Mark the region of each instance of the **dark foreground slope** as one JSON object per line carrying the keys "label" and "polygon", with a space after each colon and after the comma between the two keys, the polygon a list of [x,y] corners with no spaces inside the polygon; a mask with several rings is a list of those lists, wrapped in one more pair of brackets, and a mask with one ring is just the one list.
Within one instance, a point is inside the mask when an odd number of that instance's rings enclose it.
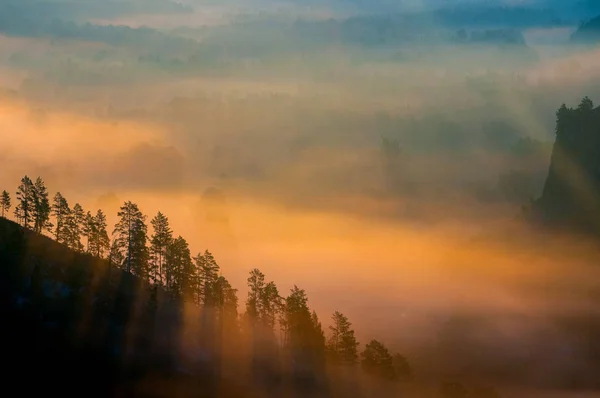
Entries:
{"label": "dark foreground slope", "polygon": [[[250,396],[230,382],[221,383],[218,376],[204,371],[203,367],[186,361],[178,344],[182,310],[176,300],[159,291],[154,291],[131,275],[109,266],[107,262],[87,255],[74,252],[48,238],[32,233],[5,219],[0,219],[0,312],[2,316],[1,339],[2,349],[4,390],[18,391],[25,396],[37,394],[69,396],[200,396],[239,397]],[[137,386],[141,383],[147,387],[142,391]]]}

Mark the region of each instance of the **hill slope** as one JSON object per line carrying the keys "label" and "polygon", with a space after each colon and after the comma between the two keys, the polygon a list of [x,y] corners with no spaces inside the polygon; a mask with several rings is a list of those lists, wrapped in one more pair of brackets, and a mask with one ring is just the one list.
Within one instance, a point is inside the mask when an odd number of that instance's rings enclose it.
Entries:
{"label": "hill slope", "polygon": [[[134,396],[213,396],[218,378],[186,360],[179,346],[182,310],[178,302],[161,291],[153,290],[133,276],[119,269],[111,268],[106,261],[84,254],[74,252],[46,237],[35,234],[6,219],[0,219],[0,309],[3,315],[2,341],[6,344],[3,357],[9,368],[5,380],[17,390],[25,395],[42,392],[46,394],[112,396],[119,393],[131,396],[134,386],[151,379],[153,383],[153,394],[136,392]],[[234,383],[221,383],[219,396],[249,396],[235,388]]]}

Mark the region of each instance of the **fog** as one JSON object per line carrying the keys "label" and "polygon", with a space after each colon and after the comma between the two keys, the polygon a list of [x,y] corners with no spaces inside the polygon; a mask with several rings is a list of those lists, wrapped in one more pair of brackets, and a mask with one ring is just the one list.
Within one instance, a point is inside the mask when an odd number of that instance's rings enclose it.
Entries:
{"label": "fog", "polygon": [[[71,203],[80,202],[87,211],[102,208],[108,215],[110,234],[120,204],[133,200],[150,219],[159,210],[168,216],[175,234],[185,236],[193,253],[211,249],[244,304],[247,273],[257,267],[286,294],[294,284],[304,288],[326,327],[329,314],[338,309],[349,317],[362,344],[375,337],[419,363],[420,350],[436,342],[439,326],[459,313],[490,319],[505,345],[514,349],[536,333],[561,335],[552,317],[596,313],[600,277],[596,249],[579,237],[549,236],[522,224],[521,207],[540,195],[550,160],[557,110],[563,102],[574,107],[582,97],[600,98],[600,49],[572,44],[568,39],[579,23],[562,4],[555,13],[568,16],[558,22],[532,11],[539,21],[522,27],[513,19],[490,19],[489,26],[425,15],[410,34],[399,33],[393,23],[382,33],[373,30],[366,14],[385,15],[389,2],[378,2],[367,12],[361,2],[325,2],[308,7],[281,2],[236,3],[188,1],[182,7],[155,2],[110,12],[100,6],[62,15],[62,21],[32,26],[34,2],[23,2],[18,14],[30,18],[0,25],[0,189],[14,190],[23,175],[42,176],[52,194],[59,190]],[[457,40],[460,28],[472,32],[507,29],[506,36]],[[211,186],[222,190],[227,201],[213,209],[202,196]],[[433,2],[405,2],[405,11],[439,6]],[[215,211],[227,218],[225,223],[211,222],[207,215]],[[356,25],[340,22],[352,14]]]}

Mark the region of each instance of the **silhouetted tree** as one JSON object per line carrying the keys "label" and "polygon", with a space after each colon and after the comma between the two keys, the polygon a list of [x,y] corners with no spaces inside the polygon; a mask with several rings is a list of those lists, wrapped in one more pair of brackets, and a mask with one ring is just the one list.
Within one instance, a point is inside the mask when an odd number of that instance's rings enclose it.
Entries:
{"label": "silhouetted tree", "polygon": [[90,249],[91,241],[92,237],[95,232],[94,219],[90,211],[86,211],[88,212],[84,215],[81,231],[82,236],[86,238],[86,252],[91,253],[91,247]]}
{"label": "silhouetted tree", "polygon": [[214,286],[219,276],[219,266],[211,253],[207,249],[204,254],[200,253],[194,258],[196,274],[195,283],[195,295],[197,303],[202,303],[206,306],[212,306],[215,301],[215,290]]}
{"label": "silhouetted tree", "polygon": [[289,296],[285,299],[284,316],[285,336],[284,345],[291,357],[295,376],[300,378],[296,380],[302,383],[302,387],[307,388],[314,387],[314,384],[317,380],[317,375],[321,373],[325,355],[323,340],[323,333],[315,313],[311,313],[308,304],[308,300],[305,291],[294,286],[291,291]]}
{"label": "silhouetted tree", "polygon": [[342,364],[356,364],[358,357],[357,349],[359,344],[356,340],[353,329],[351,329],[351,324],[346,316],[336,310],[332,316],[333,323],[329,328],[331,332],[327,347],[328,351],[334,362]]}
{"label": "silhouetted tree", "polygon": [[150,241],[150,278],[153,283],[158,284],[162,286],[165,283],[163,279],[165,271],[164,267],[166,259],[166,255],[167,249],[173,239],[172,232],[170,228],[168,218],[159,211],[155,217],[150,221],[153,228],[153,234]]}
{"label": "silhouetted tree", "polygon": [[124,266],[126,271],[134,273],[144,279],[147,277],[149,253],[146,243],[147,239],[147,227],[145,223],[146,217],[142,214],[137,205],[127,200],[118,213],[119,221],[115,226],[113,233],[115,245],[123,255],[125,263]]}
{"label": "silhouetted tree", "polygon": [[581,101],[577,109],[583,111],[589,111],[593,110],[594,106],[593,101],[587,96],[585,96]]}
{"label": "silhouetted tree", "polygon": [[219,276],[216,280],[213,285],[214,304],[219,309],[221,318],[233,321],[237,320],[237,309],[238,305],[237,290],[233,288],[225,277]]}
{"label": "silhouetted tree", "polygon": [[385,379],[391,380],[396,378],[396,375],[393,362],[393,357],[385,346],[380,342],[376,340],[371,340],[365,347],[365,348],[361,354],[361,367],[366,373]]}
{"label": "silhouetted tree", "polygon": [[28,176],[24,176],[21,180],[21,183],[18,188],[16,195],[18,202],[14,212],[17,221],[26,228],[29,228],[31,223],[35,204],[34,193],[34,184]]}
{"label": "silhouetted tree", "polygon": [[277,314],[281,311],[282,305],[282,299],[274,282],[265,283],[265,275],[259,269],[253,269],[250,273],[249,277],[247,281],[248,285],[248,295],[246,303],[246,316],[254,323],[259,323],[271,332],[274,331],[274,327],[277,319]]}
{"label": "silhouetted tree", "polygon": [[6,213],[7,214],[11,207],[11,199],[9,194],[5,189],[0,196],[0,201],[1,215],[4,219]]}
{"label": "silhouetted tree", "polygon": [[83,252],[84,248],[83,244],[81,242],[82,228],[85,221],[85,215],[83,209],[80,204],[76,203],[71,211],[67,213],[66,222],[66,226],[64,234],[65,244],[70,248],[74,250],[79,252]]}
{"label": "silhouetted tree", "polygon": [[67,201],[59,191],[54,196],[51,210],[53,215],[55,219],[55,227],[54,234],[55,240],[59,243],[63,243],[67,240],[68,230],[68,219],[71,211],[68,205]]}
{"label": "silhouetted tree", "polygon": [[276,358],[278,354],[276,353],[277,345],[272,324],[270,320],[276,317],[268,310],[280,306],[281,300],[274,282],[265,283],[265,276],[259,269],[252,269],[247,280],[248,292],[244,326],[249,326],[249,336],[251,337],[253,353],[252,359],[253,363],[252,367],[256,377],[273,377],[276,373],[277,363]]}
{"label": "silhouetted tree", "polygon": [[33,200],[34,204],[33,209],[34,231],[41,234],[43,230],[51,231],[52,224],[49,222],[51,210],[48,193],[47,189],[41,177],[38,177],[34,183],[33,192]]}
{"label": "silhouetted tree", "polygon": [[109,249],[109,239],[107,231],[107,222],[104,213],[99,209],[94,217],[88,212],[86,219],[87,224],[86,231],[88,238],[88,252],[97,257],[104,258],[104,257]]}
{"label": "silhouetted tree", "polygon": [[316,312],[313,310],[311,314],[311,320],[313,328],[315,332],[315,341],[314,339],[315,348],[324,355],[326,348],[326,341],[325,334],[320,321]]}
{"label": "silhouetted tree", "polygon": [[259,297],[260,307],[260,318],[262,323],[270,330],[274,330],[277,318],[277,314],[281,311],[282,303],[282,299],[278,291],[276,284],[272,281],[271,281],[266,284]]}
{"label": "silhouetted tree", "polygon": [[248,290],[248,294],[246,302],[246,314],[252,321],[258,319],[260,316],[260,310],[262,293],[264,289],[265,283],[265,278],[264,274],[257,269],[253,269],[250,274],[247,280]]}
{"label": "silhouetted tree", "polygon": [[124,266],[124,262],[125,258],[122,253],[120,249],[119,244],[116,239],[113,239],[112,244],[111,242],[108,258],[109,265],[121,268]]}
{"label": "silhouetted tree", "polygon": [[174,294],[179,297],[188,298],[192,298],[194,277],[194,265],[192,260],[188,243],[183,237],[179,236],[173,240],[167,249],[166,267],[167,271],[167,288]]}

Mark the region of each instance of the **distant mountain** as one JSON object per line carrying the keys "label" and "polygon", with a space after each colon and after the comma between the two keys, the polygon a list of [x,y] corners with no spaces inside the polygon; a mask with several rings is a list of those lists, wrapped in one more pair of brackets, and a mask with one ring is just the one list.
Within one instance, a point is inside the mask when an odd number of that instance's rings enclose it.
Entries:
{"label": "distant mountain", "polygon": [[595,43],[600,41],[600,14],[598,16],[587,21],[580,25],[578,29],[573,33],[571,37],[571,41],[577,43]]}

